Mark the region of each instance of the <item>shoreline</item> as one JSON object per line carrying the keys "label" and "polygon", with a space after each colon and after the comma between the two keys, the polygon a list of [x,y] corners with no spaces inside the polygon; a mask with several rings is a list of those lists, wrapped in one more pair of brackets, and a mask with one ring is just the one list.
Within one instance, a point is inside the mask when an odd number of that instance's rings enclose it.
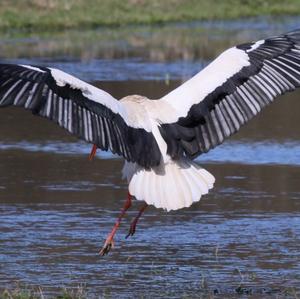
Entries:
{"label": "shoreline", "polygon": [[81,30],[94,29],[103,27],[110,28],[126,26],[147,25],[157,25],[175,23],[205,21],[219,21],[234,20],[255,17],[266,17],[295,16],[300,14],[300,2],[297,0],[288,0],[283,3],[276,0],[255,0],[251,1],[235,0],[230,0],[212,4],[204,0],[188,0],[184,1],[180,0],[156,1],[134,0],[127,0],[122,2],[118,0],[90,0],[88,6],[84,0],[79,0],[71,4],[67,1],[49,0],[30,0],[12,4],[8,1],[3,1],[0,13],[0,33],[6,33],[11,31],[30,32],[40,32],[44,31],[53,32],[64,30],[76,29]]}

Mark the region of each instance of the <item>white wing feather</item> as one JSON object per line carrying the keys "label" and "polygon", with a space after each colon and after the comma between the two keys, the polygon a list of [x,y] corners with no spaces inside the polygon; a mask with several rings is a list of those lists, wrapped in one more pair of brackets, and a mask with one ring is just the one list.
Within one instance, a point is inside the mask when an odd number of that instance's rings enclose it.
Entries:
{"label": "white wing feather", "polygon": [[249,58],[247,54],[242,50],[241,50],[234,47],[227,50],[220,55],[211,63],[205,68],[183,84],[166,95],[161,100],[168,103],[176,112],[176,114],[172,113],[165,114],[164,119],[160,120],[164,123],[169,123],[176,122],[181,117],[185,117],[192,106],[200,102],[209,94],[224,83],[229,78],[240,71],[244,67],[250,65]]}

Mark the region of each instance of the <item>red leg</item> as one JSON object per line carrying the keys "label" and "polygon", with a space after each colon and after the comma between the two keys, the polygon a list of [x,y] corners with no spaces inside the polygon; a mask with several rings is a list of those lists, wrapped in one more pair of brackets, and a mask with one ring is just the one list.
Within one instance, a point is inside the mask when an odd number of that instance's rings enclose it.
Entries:
{"label": "red leg", "polygon": [[140,209],[138,214],[134,219],[131,224],[129,231],[129,232],[125,238],[128,238],[129,236],[133,236],[136,230],[136,226],[140,217],[141,217],[143,213],[148,206],[147,202],[146,204],[145,202],[142,207]]}
{"label": "red leg", "polygon": [[92,148],[91,152],[89,156],[89,160],[91,161],[94,157],[96,153],[97,149],[97,145],[94,144]]}
{"label": "red leg", "polygon": [[132,201],[130,193],[128,191],[128,196],[126,201],[116,222],[111,232],[108,236],[103,247],[100,251],[99,254],[102,256],[106,255],[114,245],[114,243],[113,239],[116,232],[120,224],[122,219],[124,216],[126,212],[131,206],[131,201]]}

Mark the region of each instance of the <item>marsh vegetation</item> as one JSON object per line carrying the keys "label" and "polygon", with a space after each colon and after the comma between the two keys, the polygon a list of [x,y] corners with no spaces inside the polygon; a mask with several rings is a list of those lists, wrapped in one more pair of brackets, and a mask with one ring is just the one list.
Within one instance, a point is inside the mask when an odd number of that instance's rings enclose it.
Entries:
{"label": "marsh vegetation", "polygon": [[0,14],[0,28],[2,31],[16,29],[23,30],[46,31],[53,31],[70,28],[75,28],[79,29],[88,28],[93,28],[101,26],[122,26],[130,24],[153,24],[170,22],[229,19],[234,19],[246,17],[284,15],[298,15],[300,10],[300,2],[297,0],[228,0],[224,1],[220,0],[213,1],[199,0],[168,0],[164,1],[156,0],[149,1],[143,0],[91,0],[87,1],[83,0],[26,0],[22,1],[16,0],[2,0]]}

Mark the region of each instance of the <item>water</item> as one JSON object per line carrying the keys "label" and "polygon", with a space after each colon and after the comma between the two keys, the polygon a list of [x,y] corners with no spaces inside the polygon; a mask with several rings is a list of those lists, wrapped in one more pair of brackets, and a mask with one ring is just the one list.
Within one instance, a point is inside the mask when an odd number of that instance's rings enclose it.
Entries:
{"label": "water", "polygon": [[[126,196],[127,186],[121,178],[122,159],[100,151],[93,163],[86,160],[91,147],[76,139],[52,123],[19,109],[9,108],[0,111],[0,290],[13,287],[18,283],[32,287],[41,286],[45,295],[54,295],[63,287],[74,288],[82,285],[90,297],[109,296],[116,298],[142,297],[195,298],[215,293],[222,297],[241,297],[251,293],[254,298],[290,295],[300,291],[300,191],[299,187],[300,143],[299,117],[300,113],[300,91],[283,96],[221,146],[196,160],[216,176],[217,181],[213,190],[190,208],[168,213],[151,207],[145,213],[133,238],[125,240],[131,219],[135,216],[141,203],[136,202],[121,226],[116,238],[116,246],[107,257],[100,258],[97,253],[116,218]],[[38,64],[57,66],[95,84],[119,98],[127,94],[138,93],[154,98],[160,97],[207,64],[212,58],[228,46],[296,28],[298,18],[285,18],[272,21],[252,20],[245,22],[198,23],[149,28],[143,27],[114,30],[103,29],[90,32],[65,32],[54,35],[30,36],[22,37],[9,35],[0,40],[1,59],[19,63],[34,62]]]}

